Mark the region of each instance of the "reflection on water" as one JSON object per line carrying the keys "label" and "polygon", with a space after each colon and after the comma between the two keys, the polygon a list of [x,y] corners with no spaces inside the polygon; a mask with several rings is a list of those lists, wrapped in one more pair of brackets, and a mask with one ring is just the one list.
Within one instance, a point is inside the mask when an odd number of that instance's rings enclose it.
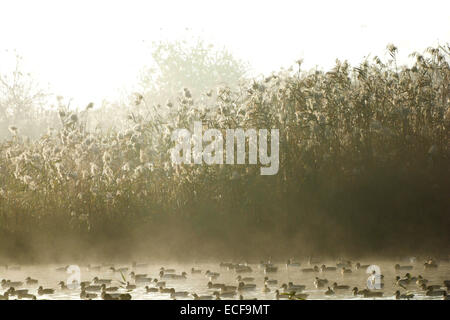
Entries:
{"label": "reflection on water", "polygon": [[[145,284],[137,283],[137,288],[130,291],[123,288],[123,282],[128,281],[132,284],[136,283],[129,273],[134,270],[137,274],[146,274],[150,278],[160,278],[160,267],[175,269],[175,274],[187,273],[186,280],[165,279],[166,287],[173,288],[177,291],[186,291],[200,295],[211,295],[219,289],[208,289],[207,283],[211,280],[204,274],[208,270],[220,273],[220,277],[211,281],[234,286],[238,285],[236,270],[220,267],[219,263],[209,264],[153,264],[139,264],[133,268],[132,265],[115,265],[116,270],[120,267],[127,267],[128,271],[123,271],[123,278],[120,272],[114,272],[109,268],[113,265],[104,264],[89,268],[84,265],[70,267],[71,274],[67,273],[65,269],[55,265],[21,266],[19,270],[13,267],[6,268],[0,267],[0,279],[25,282],[26,277],[30,277],[39,281],[38,285],[24,285],[20,288],[28,288],[30,294],[36,294],[38,299],[80,299],[80,288],[61,290],[58,286],[59,281],[63,281],[70,284],[73,280],[78,278],[82,281],[92,281],[96,276],[102,279],[112,279],[110,286],[120,286],[118,292],[129,292],[133,299],[170,299],[170,293],[146,293]],[[275,299],[275,290],[280,288],[282,284],[291,282],[307,286],[303,292],[308,294],[308,299],[361,299],[362,297],[353,295],[351,289],[356,286],[361,290],[366,287],[368,277],[367,268],[356,269],[354,262],[350,268],[352,273],[342,274],[340,268],[334,271],[322,272],[301,272],[305,268],[313,268],[307,262],[303,262],[298,266],[287,267],[284,263],[274,264],[278,268],[277,272],[265,274],[263,268],[258,264],[248,264],[252,269],[252,273],[242,273],[241,277],[252,277],[256,286],[255,290],[242,292],[243,298]],[[384,288],[379,290],[383,292],[383,298],[374,299],[394,299],[394,292],[399,290],[403,293],[410,292],[414,294],[414,299],[442,299],[442,297],[430,297],[413,281],[404,289],[395,284],[395,276],[403,276],[408,272],[415,277],[419,275],[428,280],[428,285],[440,285],[445,291],[444,280],[450,280],[450,262],[440,262],[437,269],[424,270],[423,262],[407,263],[412,266],[413,270],[395,270],[396,261],[361,261],[361,265],[374,265],[369,270],[379,269],[383,277]],[[339,285],[348,285],[350,289],[336,290],[336,294],[328,296],[324,294],[328,286],[332,287],[334,281]],[[265,276],[278,280],[277,284],[268,285],[270,292],[263,293]],[[37,295],[37,286],[55,289],[55,294]],[[318,289],[313,285],[315,277],[329,280],[325,287]],[[337,266],[335,261],[320,261],[317,265]],[[191,267],[201,270],[201,273],[191,274]],[[177,297],[177,299],[192,299],[192,294],[187,297]],[[233,299],[240,298],[238,293]],[[6,291],[6,285],[0,292]]]}

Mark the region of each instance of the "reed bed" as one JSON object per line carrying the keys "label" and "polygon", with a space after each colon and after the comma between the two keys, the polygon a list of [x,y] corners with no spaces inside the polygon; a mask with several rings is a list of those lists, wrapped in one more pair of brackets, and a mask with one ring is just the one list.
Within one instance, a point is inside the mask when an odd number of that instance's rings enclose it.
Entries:
{"label": "reed bed", "polygon": [[[329,72],[301,70],[301,60],[296,71],[283,70],[263,79],[252,79],[235,91],[223,86],[195,101],[187,88],[164,106],[153,104],[139,95],[126,118],[126,129],[101,131],[88,128],[89,108],[81,112],[60,108],[61,129],[50,131],[35,142],[20,135],[20,128],[10,127],[11,138],[0,144],[0,249],[2,254],[16,260],[37,260],[49,258],[146,254],[152,257],[166,256],[189,257],[255,257],[294,254],[302,255],[387,254],[448,251],[450,236],[450,165],[449,46],[432,48],[422,54],[414,53],[415,63],[410,68],[397,66],[395,46],[388,47],[391,58],[384,61],[377,57],[354,67],[339,61]],[[192,128],[193,122],[201,120],[208,128],[278,128],[280,132],[280,170],[276,176],[260,176],[259,165],[173,165],[170,160],[171,132],[177,128]]]}

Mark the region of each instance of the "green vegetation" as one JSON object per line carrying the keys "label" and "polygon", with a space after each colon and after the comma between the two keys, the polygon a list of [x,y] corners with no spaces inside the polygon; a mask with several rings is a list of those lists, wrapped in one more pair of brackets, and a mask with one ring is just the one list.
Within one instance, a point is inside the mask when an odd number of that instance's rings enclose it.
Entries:
{"label": "green vegetation", "polygon": [[[411,68],[396,66],[396,47],[389,46],[390,59],[384,62],[377,57],[354,68],[341,61],[329,72],[282,71],[264,79],[254,79],[237,89],[221,87],[197,101],[187,88],[159,111],[146,97],[138,96],[134,107],[129,110],[127,129],[118,132],[90,130],[86,125],[90,110],[79,113],[60,107],[61,129],[54,130],[32,142],[20,136],[20,129],[10,128],[13,136],[0,144],[0,253],[21,260],[94,255],[129,255],[143,253],[149,256],[204,257],[225,256],[252,257],[285,255],[396,254],[447,251],[450,238],[450,162],[449,47],[430,48],[423,55],[414,54],[416,61]],[[258,165],[220,166],[172,165],[170,161],[170,133],[177,128],[190,128],[198,119],[211,128],[280,128],[280,172],[274,176],[260,176]]]}

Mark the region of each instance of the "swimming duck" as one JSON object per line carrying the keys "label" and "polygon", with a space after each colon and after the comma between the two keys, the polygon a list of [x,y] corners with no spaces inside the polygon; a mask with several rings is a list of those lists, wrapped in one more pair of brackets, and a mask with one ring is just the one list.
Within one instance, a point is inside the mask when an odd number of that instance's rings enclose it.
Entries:
{"label": "swimming duck", "polygon": [[220,289],[224,287],[226,285],[219,283],[212,283],[210,280],[207,284],[207,287],[210,289]]}
{"label": "swimming duck", "polygon": [[20,294],[26,294],[28,293],[28,289],[22,289],[18,290],[13,287],[10,287],[7,291],[9,294],[9,296],[18,296]]}
{"label": "swimming duck", "polygon": [[38,289],[38,295],[54,294],[55,289],[48,288],[44,289],[41,285]]}
{"label": "swimming duck", "polygon": [[300,267],[301,264],[298,262],[294,262],[293,259],[288,259],[286,265],[287,268],[292,267]]}
{"label": "swimming duck", "polygon": [[366,289],[359,291],[357,287],[354,287],[352,290],[354,296],[359,295],[361,295],[366,298],[377,297],[381,297],[383,296],[383,292],[376,291],[372,291],[368,289]]}
{"label": "swimming duck", "polygon": [[263,269],[267,267],[270,267],[275,266],[271,263],[270,259],[268,262],[260,261],[259,266],[260,269]]}
{"label": "swimming duck", "polygon": [[197,269],[196,269],[192,267],[191,270],[191,274],[200,274],[203,272],[201,270]]}
{"label": "swimming duck", "polygon": [[281,294],[280,293],[278,289],[276,290],[275,291],[275,296],[276,300],[285,299],[289,299],[290,295],[290,294],[285,293]]}
{"label": "swimming duck", "polygon": [[64,281],[60,281],[58,284],[59,287],[61,291],[66,291],[70,290],[69,288]]}
{"label": "swimming duck", "polygon": [[32,277],[27,277],[25,280],[26,285],[34,285],[38,284],[38,280],[34,279],[30,278]]}
{"label": "swimming duck", "polygon": [[93,283],[95,284],[104,285],[102,284],[108,285],[110,284],[112,280],[110,279],[99,279],[98,277],[94,277],[93,279]]}
{"label": "swimming duck", "polygon": [[395,267],[394,267],[396,271],[405,270],[412,270],[413,268],[413,266],[407,265],[402,266],[398,264],[396,264]]}
{"label": "swimming duck", "polygon": [[438,266],[436,262],[431,259],[430,260],[424,263],[424,269],[426,270],[430,269],[434,269],[438,268]]}
{"label": "swimming duck", "polygon": [[356,262],[355,269],[358,270],[362,269],[366,269],[371,265],[365,264],[367,265],[362,265],[358,262],[357,264]]}
{"label": "swimming duck", "polygon": [[446,292],[445,290],[438,290],[428,289],[426,293],[426,296],[443,296],[447,293]]}
{"label": "swimming duck", "polygon": [[253,271],[251,267],[246,265],[240,265],[236,267],[235,270],[236,273],[251,273]]}
{"label": "swimming duck", "polygon": [[319,279],[317,276],[314,281],[314,284],[316,288],[321,288],[325,286],[328,282],[328,280],[326,279]]}
{"label": "swimming duck", "polygon": [[337,268],[350,268],[352,266],[352,262],[350,261],[343,261],[339,262],[336,264]]}
{"label": "swimming duck", "polygon": [[102,285],[86,285],[85,281],[84,283],[83,281],[80,286],[81,286],[81,289],[86,291],[89,292],[97,292],[101,291],[102,287]]}
{"label": "swimming duck", "polygon": [[270,273],[276,273],[278,271],[278,267],[274,266],[267,266],[264,268],[264,272],[265,274]]}
{"label": "swimming duck", "polygon": [[151,288],[147,286],[145,286],[146,292],[149,293],[154,293],[159,292],[159,289],[157,288]]}
{"label": "swimming duck", "polygon": [[267,285],[268,284],[265,284],[263,290],[262,289],[263,293],[267,293],[271,291],[270,290]]}
{"label": "swimming duck", "polygon": [[163,267],[162,268],[161,266],[160,271],[162,271],[167,274],[171,273],[175,273],[177,271],[174,269],[167,269]]}
{"label": "swimming duck", "polygon": [[18,292],[17,297],[19,300],[23,299],[27,299],[36,300],[36,296],[32,294],[26,293],[19,293]]}
{"label": "swimming duck", "polygon": [[405,299],[409,300],[413,298],[414,296],[415,295],[410,293],[408,294],[401,294],[400,291],[397,290],[395,293],[395,299],[397,300],[401,299]]}
{"label": "swimming duck", "polygon": [[131,284],[128,282],[127,281],[125,289],[129,290],[133,290],[136,289],[136,285]]}
{"label": "swimming duck", "polygon": [[177,293],[173,287],[170,294],[170,297],[173,299],[177,297],[186,297],[190,294],[188,292],[184,291],[178,291]]}
{"label": "swimming duck", "polygon": [[412,275],[410,273],[406,273],[404,277],[404,278],[409,280],[409,283],[414,282],[416,282],[418,278],[414,276],[410,276]]}
{"label": "swimming duck", "polygon": [[[83,286],[88,286],[92,283],[89,281],[83,281],[79,283],[80,287]],[[75,280],[73,280],[72,284],[77,284],[77,281]]]}
{"label": "swimming duck", "polygon": [[158,281],[158,279],[154,279],[153,281],[155,286],[159,288],[160,287],[164,287],[166,286],[166,282],[164,281]]}
{"label": "swimming duck", "polygon": [[120,300],[120,296],[121,294],[117,293],[119,294],[113,294],[105,292],[107,291],[102,291],[101,296],[102,299],[105,300]]}
{"label": "swimming duck", "polygon": [[312,268],[304,268],[300,270],[305,273],[315,272],[319,272],[321,270],[317,267],[319,266],[315,266]]}
{"label": "swimming duck", "polygon": [[239,282],[253,282],[255,279],[252,277],[243,277],[240,275],[236,277],[236,280]]}
{"label": "swimming duck", "polygon": [[213,293],[216,297],[227,298],[232,298],[236,295],[236,291],[224,291],[220,292],[216,291]]}
{"label": "swimming duck", "polygon": [[1,282],[2,288],[6,288],[4,289],[11,287],[19,287],[23,286],[23,282],[17,281],[12,281],[3,279]]}
{"label": "swimming duck", "polygon": [[133,279],[142,278],[146,278],[147,276],[147,274],[137,274],[133,271],[129,273],[130,277]]}
{"label": "swimming duck", "polygon": [[327,266],[323,264],[320,269],[321,272],[332,272],[336,271],[336,267],[327,267]]}
{"label": "swimming duck", "polygon": [[329,286],[326,292],[325,290],[325,295],[334,295],[335,293]]}
{"label": "swimming duck", "polygon": [[420,275],[417,278],[416,283],[419,287],[423,285],[425,285],[430,281],[424,278]]}
{"label": "swimming duck", "polygon": [[234,264],[231,263],[225,268],[229,271],[234,270],[239,267],[239,264]]}
{"label": "swimming duck", "polygon": [[135,261],[133,261],[132,264],[132,268],[135,269],[147,268],[148,266],[148,264],[146,263],[138,263]]}
{"label": "swimming duck", "polygon": [[355,286],[352,290],[353,295],[355,296],[360,295],[364,295],[364,293],[369,291],[368,289],[360,290],[356,287]]}
{"label": "swimming duck", "polygon": [[271,286],[276,285],[278,284],[278,280],[272,279],[274,280],[270,280],[267,276],[264,279],[264,283],[267,285]]}
{"label": "swimming duck", "polygon": [[101,266],[100,265],[98,266],[93,266],[89,264],[87,266],[87,270],[90,272],[95,271],[97,272],[101,270]]}
{"label": "swimming duck", "polygon": [[290,291],[296,291],[300,292],[304,290],[305,290],[306,286],[304,285],[300,285],[294,284],[291,282],[290,282],[286,285],[287,284],[282,284],[281,288],[284,289],[285,292]]}
{"label": "swimming duck", "polygon": [[214,297],[210,295],[207,295],[199,296],[195,293],[192,293],[192,295],[194,298],[194,300],[213,300]]}
{"label": "swimming duck", "polygon": [[70,267],[68,266],[62,266],[64,267],[59,267],[54,270],[57,272],[67,272],[67,269]]}
{"label": "swimming duck", "polygon": [[221,262],[220,261],[219,266],[223,268],[227,268],[233,265],[232,263],[226,262]]}
{"label": "swimming duck", "polygon": [[80,298],[82,299],[89,300],[97,298],[98,295],[95,293],[88,293],[83,289],[82,289],[80,294]]}
{"label": "swimming duck", "polygon": [[350,286],[346,285],[338,285],[335,281],[333,284],[333,289],[334,291],[339,290],[346,290],[350,289]]}
{"label": "swimming duck", "polygon": [[247,264],[237,263],[238,264],[234,264],[234,270],[241,268],[245,268],[244,269],[248,266]]}
{"label": "swimming duck", "polygon": [[305,293],[299,293],[293,292],[289,295],[289,299],[292,300],[306,300],[309,295]]}
{"label": "swimming duck", "polygon": [[220,275],[220,273],[214,272],[209,271],[211,270],[207,270],[205,273],[206,276],[209,277],[210,281],[216,280]]}
{"label": "swimming duck", "polygon": [[304,285],[293,284],[293,282],[288,282],[288,287],[289,289],[298,290],[303,290],[307,287]]}
{"label": "swimming duck", "polygon": [[23,286],[23,282],[19,281],[12,281],[8,282],[8,285],[11,287],[19,287]]}
{"label": "swimming duck", "polygon": [[409,285],[410,282],[409,279],[405,278],[401,278],[398,276],[396,276],[395,281],[395,285],[399,286],[405,289],[406,289],[406,286]]}
{"label": "swimming duck", "polygon": [[220,274],[219,274],[215,272],[211,272],[208,277],[209,281],[213,281],[218,279],[216,278],[219,278]]}
{"label": "swimming duck", "polygon": [[166,288],[160,287],[159,290],[160,293],[169,293],[169,295],[172,291],[172,288]]}
{"label": "swimming duck", "polygon": [[183,280],[187,279],[186,277],[187,273],[183,271],[181,275],[174,274],[172,273],[166,274],[165,271],[160,271],[160,278],[163,279],[181,280]]}
{"label": "swimming duck", "polygon": [[378,297],[382,297],[383,296],[383,292],[376,291],[372,291],[368,290],[370,291],[365,292],[363,296],[366,298]]}
{"label": "swimming duck", "polygon": [[121,295],[120,293],[119,300],[131,300],[132,298],[132,296],[128,293],[122,293]]}
{"label": "swimming duck", "polygon": [[442,288],[441,285],[430,285],[428,286],[422,286],[421,288],[424,290],[440,290]]}
{"label": "swimming duck", "polygon": [[237,290],[237,286],[232,286],[226,285],[222,287],[221,290],[223,292],[235,291],[234,292]]}
{"label": "swimming duck", "polygon": [[118,291],[119,288],[117,287],[106,287],[106,284],[102,284],[101,286],[101,290],[107,292],[114,292]]}
{"label": "swimming duck", "polygon": [[239,290],[237,291],[246,291],[255,290],[256,288],[256,284],[245,284],[244,282],[240,282],[237,289]]}
{"label": "swimming duck", "polygon": [[187,274],[186,272],[182,272],[180,275],[174,274],[173,278],[171,279],[178,280],[183,280],[187,279]]}
{"label": "swimming duck", "polygon": [[152,278],[146,277],[137,277],[139,278],[135,278],[135,283],[138,284],[147,284],[152,282]]}
{"label": "swimming duck", "polygon": [[352,272],[352,270],[350,269],[348,269],[344,267],[341,268],[341,273],[342,275],[347,274],[353,273]]}
{"label": "swimming duck", "polygon": [[167,273],[167,274],[163,271],[161,270],[159,274],[161,280],[162,279],[172,279],[173,274],[171,273]]}

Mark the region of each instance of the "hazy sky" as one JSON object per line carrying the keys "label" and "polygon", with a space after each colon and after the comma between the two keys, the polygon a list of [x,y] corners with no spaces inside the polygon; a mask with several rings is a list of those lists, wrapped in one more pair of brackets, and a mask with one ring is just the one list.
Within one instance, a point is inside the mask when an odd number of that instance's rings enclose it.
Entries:
{"label": "hazy sky", "polygon": [[42,83],[49,83],[55,93],[74,98],[81,104],[106,98],[114,99],[121,88],[133,85],[141,68],[149,62],[151,41],[162,39],[178,39],[189,35],[200,36],[220,46],[226,46],[238,57],[249,62],[256,72],[268,73],[283,66],[287,67],[300,58],[304,59],[306,68],[318,65],[324,68],[330,67],[336,58],[345,58],[355,63],[368,53],[384,54],[386,45],[391,42],[397,45],[404,57],[415,49],[421,51],[428,46],[450,41],[450,1],[401,1],[397,0],[357,1],[263,1],[235,0],[217,1],[132,1],[95,0],[83,1],[42,0],[36,1],[0,0],[0,71],[8,67],[9,62],[5,57],[5,49],[16,49],[24,58],[27,70],[32,72]]}

